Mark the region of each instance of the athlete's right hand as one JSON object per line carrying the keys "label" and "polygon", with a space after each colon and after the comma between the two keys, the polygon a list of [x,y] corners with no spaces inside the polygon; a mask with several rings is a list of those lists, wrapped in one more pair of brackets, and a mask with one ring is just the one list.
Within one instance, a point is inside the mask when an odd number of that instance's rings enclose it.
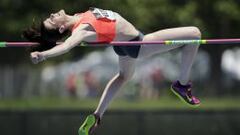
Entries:
{"label": "athlete's right hand", "polygon": [[36,64],[44,60],[45,60],[45,59],[44,55],[40,52],[32,52],[30,56],[31,60],[34,64]]}

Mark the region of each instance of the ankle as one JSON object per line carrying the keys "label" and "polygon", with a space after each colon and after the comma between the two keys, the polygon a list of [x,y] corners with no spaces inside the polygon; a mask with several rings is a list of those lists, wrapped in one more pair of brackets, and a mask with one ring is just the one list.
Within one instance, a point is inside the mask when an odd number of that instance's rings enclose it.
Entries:
{"label": "ankle", "polygon": [[182,87],[190,87],[192,85],[191,81],[189,81],[186,83],[182,83],[181,81],[177,80],[177,85],[178,85]]}
{"label": "ankle", "polygon": [[101,120],[101,116],[97,113],[93,113],[93,114],[96,119],[96,124],[99,125]]}
{"label": "ankle", "polygon": [[188,82],[186,81],[179,80],[177,81],[179,85],[184,86],[188,84]]}

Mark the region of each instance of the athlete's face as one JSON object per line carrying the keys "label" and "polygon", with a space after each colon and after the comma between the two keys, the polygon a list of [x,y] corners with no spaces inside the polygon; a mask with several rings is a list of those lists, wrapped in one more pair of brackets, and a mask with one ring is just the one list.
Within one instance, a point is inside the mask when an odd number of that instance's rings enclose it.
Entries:
{"label": "athlete's face", "polygon": [[66,14],[64,10],[61,10],[55,13],[50,14],[49,18],[47,18],[46,21],[45,19],[43,23],[44,23],[45,28],[50,29],[57,29],[61,27],[59,26],[62,26],[65,22],[66,18]]}

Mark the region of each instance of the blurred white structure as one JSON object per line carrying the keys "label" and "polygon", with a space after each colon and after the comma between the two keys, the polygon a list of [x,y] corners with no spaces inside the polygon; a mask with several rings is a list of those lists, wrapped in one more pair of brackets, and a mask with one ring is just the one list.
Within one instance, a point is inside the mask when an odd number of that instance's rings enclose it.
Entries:
{"label": "blurred white structure", "polygon": [[[109,79],[118,72],[118,58],[111,46],[102,51],[94,51],[88,54],[84,57],[75,62],[65,61],[57,65],[47,65],[42,68],[30,67],[0,67],[1,76],[0,77],[0,97],[21,97],[46,96],[51,96],[64,97],[69,96],[67,84],[69,79],[68,79],[70,75],[74,74],[76,78],[76,82],[72,81],[72,85],[76,85],[76,97],[85,97],[89,95],[91,89],[91,95],[96,95],[96,93],[101,93]],[[152,83],[153,76],[158,77],[158,73],[161,76],[159,84],[169,82],[178,78],[181,54],[179,50],[174,51],[158,55],[145,59],[141,59],[137,61],[136,69],[134,77],[120,93],[119,96],[129,95],[133,96],[134,94],[139,93],[140,86],[144,86],[144,89],[151,89],[159,82]],[[191,79],[195,81],[203,81],[208,78],[209,68],[209,56],[204,52],[200,50],[193,66]],[[229,65],[227,68],[224,66],[225,69],[229,69],[231,72],[235,67],[234,71],[237,71],[237,65],[232,66],[235,62],[231,63],[232,55],[231,51],[224,54],[223,65]],[[162,85],[159,85],[157,89],[162,89]],[[93,89],[97,89],[95,94]],[[227,64],[225,62],[227,57]]]}
{"label": "blurred white structure", "polygon": [[[73,73],[77,75],[79,80],[77,84],[78,86],[78,96],[85,97],[87,93],[83,78],[84,73],[90,71],[99,82],[101,85],[102,90],[109,79],[118,72],[118,58],[110,46],[103,51],[95,51],[90,53],[83,58],[76,62],[70,62],[66,61],[59,65],[52,67],[47,67],[43,68],[42,73],[42,79],[44,83],[49,81],[50,85],[54,80],[60,80],[61,84],[60,85],[64,84],[69,74]],[[135,74],[131,82],[136,84],[138,83],[149,82],[148,86],[151,85],[150,75],[152,74],[152,71],[157,69],[161,70],[161,73],[168,82],[177,79],[179,73],[179,69],[180,65],[181,55],[180,51],[174,51],[173,53],[171,52],[154,56],[146,59],[141,59],[137,62]],[[208,76],[209,68],[209,60],[208,56],[204,51],[200,51],[193,66],[192,77],[190,77],[194,80],[202,80]],[[65,87],[61,86],[58,90],[64,92]],[[53,68],[56,71],[52,71]],[[43,89],[48,89],[47,87]]]}
{"label": "blurred white structure", "polygon": [[222,67],[223,69],[230,77],[240,80],[240,69],[239,71],[240,67],[240,49],[238,48],[232,48],[234,49],[229,49],[224,52],[222,58]]}

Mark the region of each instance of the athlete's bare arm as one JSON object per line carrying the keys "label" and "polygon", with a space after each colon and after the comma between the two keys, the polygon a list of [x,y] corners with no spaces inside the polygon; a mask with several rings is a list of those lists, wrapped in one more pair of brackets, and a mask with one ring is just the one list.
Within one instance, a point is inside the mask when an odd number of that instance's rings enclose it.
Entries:
{"label": "athlete's bare arm", "polygon": [[36,64],[48,58],[53,57],[66,53],[73,48],[79,44],[83,41],[88,41],[86,42],[92,41],[96,41],[96,33],[93,31],[89,30],[89,26],[88,24],[84,24],[75,29],[71,36],[66,39],[63,43],[52,48],[48,50],[41,52],[35,52],[31,53],[31,56],[32,62]]}

